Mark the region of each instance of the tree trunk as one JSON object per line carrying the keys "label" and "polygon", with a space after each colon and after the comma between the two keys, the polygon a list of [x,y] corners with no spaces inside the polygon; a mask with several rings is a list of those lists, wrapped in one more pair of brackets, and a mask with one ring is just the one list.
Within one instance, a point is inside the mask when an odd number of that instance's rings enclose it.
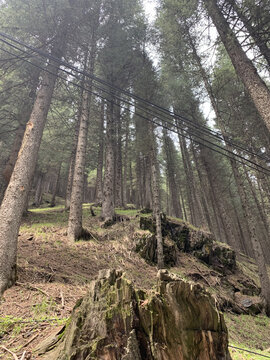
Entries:
{"label": "tree trunk", "polygon": [[[90,84],[86,82],[85,84],[86,90],[84,90],[83,95],[81,114],[77,148],[76,153],[74,172],[70,204],[70,210],[68,224],[68,236],[69,240],[74,241],[79,239],[82,234],[82,208],[84,192],[84,178],[86,155],[87,140],[89,120],[89,108],[91,100],[91,82]],[[89,68],[93,68],[94,64],[95,54],[91,54],[91,58],[89,61],[90,65]],[[88,69],[88,65],[86,60],[85,70]],[[86,53],[86,59],[88,56]]]}
{"label": "tree trunk", "polygon": [[114,211],[114,177],[115,171],[114,167],[115,163],[114,148],[114,107],[113,100],[114,96],[112,95],[107,107],[107,116],[106,139],[106,145],[105,166],[104,181],[103,190],[102,217],[104,221],[112,221],[114,217],[115,212]]}
{"label": "tree trunk", "polygon": [[76,153],[77,149],[78,139],[80,125],[81,111],[81,103],[78,116],[79,115],[77,120],[76,120],[74,136],[72,150],[70,158],[69,167],[68,177],[66,190],[65,203],[65,208],[66,210],[70,209],[70,204],[71,194],[73,181],[75,162]]}
{"label": "tree trunk", "polygon": [[37,207],[39,207],[42,201],[42,195],[43,183],[44,175],[43,173],[39,173],[36,188],[34,201],[34,205]]}
{"label": "tree trunk", "polygon": [[235,1],[236,0],[226,0],[227,3],[232,6],[238,17],[244,25],[249,33],[252,37],[254,39],[255,43],[266,60],[269,66],[270,66],[270,49],[267,44],[265,40],[261,37],[260,31],[253,26],[250,19],[247,18],[240,7],[239,7]]}
{"label": "tree trunk", "polygon": [[30,91],[29,96],[25,101],[20,111],[19,126],[16,132],[15,138],[12,146],[9,158],[4,168],[3,172],[3,176],[5,183],[1,189],[0,200],[0,204],[1,204],[4,194],[10,180],[17,158],[22,142],[25,130],[26,124],[30,117],[33,105],[34,97],[35,97],[39,79],[40,72],[39,70],[33,72],[32,82],[32,86]]}
{"label": "tree trunk", "polygon": [[270,92],[266,84],[260,77],[255,67],[248,58],[226,20],[223,16],[217,4],[217,0],[204,0],[204,3],[211,18],[229,55],[237,74],[243,83],[261,117],[270,132]]}
{"label": "tree trunk", "polygon": [[173,157],[173,150],[174,150],[171,146],[171,142],[170,144],[171,139],[168,138],[168,134],[166,130],[164,128],[163,133],[163,134],[165,149],[167,168],[167,175],[168,179],[169,189],[173,212],[172,213],[173,216],[179,218],[183,219],[183,213],[180,202],[179,190],[178,185],[176,181],[176,162],[174,158]]}
{"label": "tree trunk", "polygon": [[128,159],[129,141],[129,129],[130,117],[128,113],[126,116],[126,120],[125,139],[124,155],[123,168],[123,206],[126,207],[127,205],[127,198],[128,200],[127,191],[128,193],[127,185]]}
{"label": "tree trunk", "polygon": [[[0,296],[9,287],[14,284],[16,277],[16,263],[18,234],[26,200],[30,189],[31,180],[36,166],[37,158],[42,136],[48,113],[55,84],[58,68],[51,59],[47,64],[47,69],[50,73],[44,71],[41,82],[29,121],[28,121],[22,143],[15,166],[0,209]],[[65,30],[62,36],[59,37],[55,43],[52,51],[52,55],[60,59],[64,52],[63,48],[66,43],[66,34],[67,30],[65,25]]]}
{"label": "tree trunk", "polygon": [[60,178],[62,163],[62,161],[59,165],[57,170],[55,182],[53,192],[50,206],[53,207],[55,207],[56,203],[55,204],[56,196],[58,191]]}
{"label": "tree trunk", "polygon": [[154,139],[154,132],[153,125],[149,123],[148,125],[149,129],[148,128],[149,134],[149,140],[151,143],[150,148],[151,170],[152,185],[153,201],[153,212],[156,222],[156,226],[157,248],[157,265],[159,269],[165,268],[164,267],[163,244],[161,224],[160,203],[160,196],[158,176],[158,169],[156,151],[156,147]]}
{"label": "tree trunk", "polygon": [[98,159],[97,170],[96,183],[95,198],[95,202],[98,206],[102,204],[103,196],[103,167],[104,147],[104,124],[105,108],[105,104],[103,99],[101,105],[101,110],[99,136],[99,140]]}
{"label": "tree trunk", "polygon": [[115,206],[118,207],[122,207],[123,205],[123,185],[122,164],[122,133],[121,128],[122,122],[120,110],[120,104],[118,104],[115,108],[116,117],[115,115],[116,130],[115,149],[115,199]]}
{"label": "tree trunk", "polygon": [[190,222],[194,225],[196,225],[195,213],[194,204],[193,189],[194,191],[193,180],[193,175],[190,168],[190,164],[185,140],[182,136],[181,138],[180,130],[178,130],[178,137],[181,151],[185,174],[187,192],[187,196],[190,213]]}

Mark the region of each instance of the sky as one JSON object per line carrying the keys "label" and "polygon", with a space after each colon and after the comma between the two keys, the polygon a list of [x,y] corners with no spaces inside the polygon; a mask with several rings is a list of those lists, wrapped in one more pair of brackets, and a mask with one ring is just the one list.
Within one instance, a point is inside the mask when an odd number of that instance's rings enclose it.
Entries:
{"label": "sky", "polygon": [[143,0],[143,3],[146,15],[149,21],[149,22],[153,22],[155,19],[156,11],[155,9],[156,5],[156,1],[154,0]]}
{"label": "sky", "polygon": [[[150,23],[153,23],[156,17],[156,9],[157,1],[155,0],[143,0],[143,4],[147,18]],[[204,115],[208,121],[209,125],[213,126],[214,124],[213,120],[214,116],[214,113],[210,104],[210,102],[208,98],[206,98],[204,102],[204,103],[201,104],[201,108],[204,114]],[[158,64],[158,57],[156,52],[155,49],[151,48],[149,50],[148,48],[149,54],[155,66],[159,65]],[[216,32],[217,31],[213,30],[215,32],[211,35],[216,38]]]}

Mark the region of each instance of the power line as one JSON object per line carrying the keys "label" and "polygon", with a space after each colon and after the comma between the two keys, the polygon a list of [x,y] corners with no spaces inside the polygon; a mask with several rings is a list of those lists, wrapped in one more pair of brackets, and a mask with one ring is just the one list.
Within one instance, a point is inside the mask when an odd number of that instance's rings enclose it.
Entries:
{"label": "power line", "polygon": [[228,345],[229,347],[235,349],[243,351],[249,353],[260,356],[266,358],[270,359],[270,356],[265,355],[257,353],[252,351],[237,347],[230,345]]}
{"label": "power line", "polygon": [[[12,41],[33,51],[46,58],[48,58],[58,63],[59,64],[69,68],[74,71],[83,75],[101,84],[116,90],[125,95],[131,97],[144,103],[151,106],[151,108],[155,107],[155,111],[160,111],[167,116],[174,119],[177,118],[181,120],[190,124],[195,127],[200,131],[208,132],[208,135],[216,137],[222,141],[230,145],[248,153],[256,156],[264,160],[269,161],[269,159],[267,159],[263,156],[245,148],[243,146],[231,141],[226,137],[225,139],[222,134],[207,127],[201,124],[199,124],[183,116],[173,112],[150,101],[142,98],[135,94],[133,94],[126,90],[120,88],[110,83],[91,74],[84,70],[81,70],[74,66],[41,50],[26,44],[4,33],[0,32],[0,35]],[[6,43],[10,46],[14,47],[21,51],[25,51],[18,48],[14,45],[9,43],[2,39],[0,40]],[[74,73],[69,75],[71,75],[75,77]],[[65,71],[61,67],[60,70]],[[94,83],[93,86],[97,86]],[[104,89],[101,91],[105,91]]]}
{"label": "power line", "polygon": [[[136,115],[149,122],[151,122],[158,126],[162,127],[183,137],[190,140],[190,135],[198,137],[202,141],[191,139],[196,143],[205,147],[228,158],[238,162],[252,169],[260,172],[266,175],[270,175],[270,170],[248,159],[247,159],[240,155],[234,153],[225,149],[221,145],[214,144],[204,138],[202,138],[195,134],[193,134],[189,131],[171,123],[169,124],[178,130],[174,130],[173,129],[162,124],[152,119],[152,120],[137,112],[132,111],[129,107],[127,108],[105,97],[98,93],[92,91],[76,83],[71,81],[60,75],[56,75],[45,68],[37,64],[33,63],[28,60],[10,52],[6,49],[0,48],[3,51],[18,58],[19,59],[32,65],[63,80],[68,82],[79,88],[105,100],[109,101],[115,105],[127,110],[131,113]],[[212,145],[216,146],[222,150],[230,153],[234,156],[230,156],[222,152],[207,145],[204,142],[207,142]],[[179,130],[185,131],[188,135],[179,132]],[[255,166],[248,165],[246,162],[250,163]],[[239,158],[245,161],[242,161],[237,158]],[[259,170],[258,167],[261,169],[263,170]]]}

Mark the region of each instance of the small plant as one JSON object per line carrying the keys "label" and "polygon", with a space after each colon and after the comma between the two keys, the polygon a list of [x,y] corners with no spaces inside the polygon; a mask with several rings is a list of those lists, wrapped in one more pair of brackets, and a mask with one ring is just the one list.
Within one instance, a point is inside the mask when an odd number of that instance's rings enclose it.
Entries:
{"label": "small plant", "polygon": [[36,316],[41,316],[47,315],[54,311],[56,309],[57,305],[55,301],[51,298],[49,299],[43,299],[41,303],[37,304],[32,307],[33,311]]}

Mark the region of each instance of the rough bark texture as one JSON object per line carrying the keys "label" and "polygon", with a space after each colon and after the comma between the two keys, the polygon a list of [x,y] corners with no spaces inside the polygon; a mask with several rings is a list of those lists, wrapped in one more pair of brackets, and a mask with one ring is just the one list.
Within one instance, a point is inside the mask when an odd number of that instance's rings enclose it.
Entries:
{"label": "rough bark texture", "polygon": [[173,152],[174,148],[172,148],[171,140],[168,136],[167,132],[164,128],[163,133],[163,134],[165,149],[166,158],[167,166],[167,174],[169,186],[171,200],[172,206],[172,216],[179,218],[183,218],[183,213],[180,202],[179,189],[178,182],[177,184],[176,177],[176,164]]}
{"label": "rough bark texture", "polygon": [[[50,73],[44,72],[42,76],[42,80],[33,108],[30,118],[27,124],[22,144],[10,181],[0,208],[0,295],[10,286],[15,282],[16,274],[17,239],[22,216],[36,164],[40,144],[50,105],[56,79],[58,68],[55,63],[50,61],[47,67]],[[63,46],[56,42],[52,51],[53,55],[61,58],[63,51]],[[61,43],[66,42],[62,36]]]}
{"label": "rough bark texture", "polygon": [[92,282],[88,293],[74,309],[69,323],[56,338],[38,349],[41,354],[52,348],[43,358],[53,360],[85,360],[95,359],[118,360],[225,360],[231,360],[228,349],[228,335],[223,315],[217,310],[215,300],[198,284],[194,286],[178,277],[163,270],[158,273],[158,284],[156,292],[149,295],[140,290],[135,290],[132,284],[122,276],[120,271],[102,270],[97,280]]}
{"label": "rough bark texture", "polygon": [[75,130],[74,134],[72,150],[70,158],[69,167],[68,177],[66,190],[65,205],[65,209],[69,209],[70,207],[70,203],[71,195],[73,180],[76,153],[77,149],[78,139],[80,125],[81,111],[81,104],[80,106],[78,119],[76,121]]}
{"label": "rough bark texture", "polygon": [[10,180],[17,158],[22,142],[25,130],[26,124],[31,114],[33,103],[35,97],[38,84],[40,72],[39,70],[34,70],[32,76],[31,82],[32,84],[31,89],[29,93],[29,97],[25,99],[20,111],[19,118],[19,127],[18,127],[8,160],[4,168],[3,173],[4,183],[1,189],[0,200],[0,204],[1,204],[4,194]]}
{"label": "rough bark texture", "polygon": [[149,134],[151,146],[150,151],[151,173],[152,184],[153,202],[153,213],[155,217],[156,225],[157,250],[157,265],[159,269],[164,267],[163,244],[161,224],[160,207],[160,196],[158,176],[158,170],[155,141],[154,140],[154,130],[152,125],[148,124],[149,128]]}
{"label": "rough bark texture", "polygon": [[38,175],[38,177],[36,187],[34,201],[34,205],[37,207],[39,207],[42,201],[42,195],[43,185],[44,175],[41,171]]}
{"label": "rough bark texture", "polygon": [[85,163],[87,140],[89,117],[89,105],[91,97],[89,91],[84,91],[83,96],[82,110],[81,115],[79,132],[74,171],[71,197],[70,206],[70,211],[68,225],[68,238],[73,241],[78,240],[82,233],[82,207],[84,191],[84,179]]}
{"label": "rough bark texture", "polygon": [[112,221],[114,216],[114,169],[114,130],[113,132],[114,126],[114,110],[113,101],[108,103],[107,110],[107,116],[106,139],[106,146],[105,165],[105,169],[103,191],[102,214],[102,218],[106,221]]}
{"label": "rough bark texture", "polygon": [[237,15],[254,40],[259,49],[261,53],[265,58],[269,66],[270,66],[270,49],[267,44],[267,43],[261,34],[261,33],[260,29],[256,29],[256,27],[254,27],[252,23],[252,19],[247,17],[244,13],[244,11],[236,4],[235,0],[226,0],[227,3],[232,6]]}
{"label": "rough bark texture", "polygon": [[62,163],[60,163],[57,168],[56,176],[53,190],[51,202],[50,206],[53,207],[55,207],[56,203],[55,201],[59,186],[60,178]]}
{"label": "rough bark texture", "polygon": [[260,77],[255,67],[248,58],[226,20],[223,16],[217,4],[216,0],[204,0],[204,3],[211,18],[229,55],[236,71],[239,77],[242,81],[260,115],[268,129],[270,132],[270,91],[264,82]]}
{"label": "rough bark texture", "polygon": [[96,181],[95,198],[95,202],[97,205],[102,204],[103,194],[103,165],[104,145],[104,124],[105,108],[104,99],[101,104],[101,109],[99,135],[99,144],[98,155],[97,172]]}

